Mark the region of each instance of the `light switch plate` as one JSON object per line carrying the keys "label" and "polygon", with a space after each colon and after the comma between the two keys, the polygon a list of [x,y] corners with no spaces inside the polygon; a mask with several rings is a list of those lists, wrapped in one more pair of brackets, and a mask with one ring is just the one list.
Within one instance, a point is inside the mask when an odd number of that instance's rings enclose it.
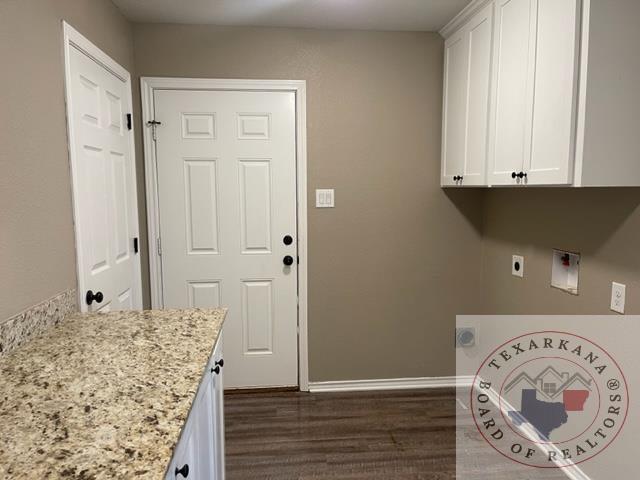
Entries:
{"label": "light switch plate", "polygon": [[316,208],[334,208],[335,205],[334,200],[334,189],[316,189]]}
{"label": "light switch plate", "polygon": [[524,257],[519,255],[513,255],[512,258],[512,275],[518,277],[523,278],[524,270]]}
{"label": "light switch plate", "polygon": [[618,313],[624,314],[625,305],[626,287],[625,285],[620,283],[612,282],[611,298],[611,302],[610,309]]}

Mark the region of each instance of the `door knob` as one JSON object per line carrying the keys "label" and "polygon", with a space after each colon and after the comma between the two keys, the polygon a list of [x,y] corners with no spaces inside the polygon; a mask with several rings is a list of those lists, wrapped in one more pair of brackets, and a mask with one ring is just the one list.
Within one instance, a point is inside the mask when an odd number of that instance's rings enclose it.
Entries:
{"label": "door knob", "polygon": [[293,265],[294,261],[293,257],[289,255],[288,255],[284,257],[283,260],[284,265],[289,266]]}
{"label": "door knob", "polygon": [[175,470],[175,476],[181,475],[183,478],[187,478],[189,474],[189,467],[187,463],[180,468],[176,467]]}
{"label": "door knob", "polygon": [[515,172],[512,172],[511,176],[514,180],[516,178],[518,174],[514,171]]}
{"label": "door knob", "polygon": [[219,365],[220,367],[224,367],[224,359],[221,358],[219,361],[215,361],[214,365],[215,364],[217,366]]}
{"label": "door knob", "polygon": [[293,239],[291,235],[285,235],[283,239],[284,246],[285,245],[290,245],[293,243]]}
{"label": "door knob", "polygon": [[102,292],[98,291],[94,294],[92,290],[88,290],[85,297],[87,305],[92,305],[94,299],[97,303],[101,303],[103,301],[104,297]]}
{"label": "door knob", "polygon": [[218,365],[214,366],[216,367],[211,368],[211,373],[219,374],[220,372],[220,366]]}

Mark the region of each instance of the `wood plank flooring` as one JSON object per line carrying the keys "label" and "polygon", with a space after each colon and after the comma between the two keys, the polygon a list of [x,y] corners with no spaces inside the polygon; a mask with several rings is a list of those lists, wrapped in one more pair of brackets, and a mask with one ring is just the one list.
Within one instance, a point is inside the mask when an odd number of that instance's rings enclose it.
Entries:
{"label": "wood plank flooring", "polygon": [[240,480],[275,479],[282,480],[326,480],[330,479],[371,480],[389,479],[400,480],[442,480],[455,478],[455,458],[456,436],[455,427],[456,397],[454,389],[414,390],[390,392],[311,393],[287,392],[236,394],[225,395],[226,451],[227,480]]}

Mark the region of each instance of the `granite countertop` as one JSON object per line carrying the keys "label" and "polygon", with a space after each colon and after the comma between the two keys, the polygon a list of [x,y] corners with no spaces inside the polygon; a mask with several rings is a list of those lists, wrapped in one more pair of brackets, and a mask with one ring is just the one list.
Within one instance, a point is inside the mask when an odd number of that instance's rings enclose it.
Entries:
{"label": "granite countertop", "polygon": [[0,359],[0,478],[68,479],[161,479],[164,475],[207,363],[219,335],[226,309],[192,310],[131,311],[102,314],[74,314],[42,335]]}

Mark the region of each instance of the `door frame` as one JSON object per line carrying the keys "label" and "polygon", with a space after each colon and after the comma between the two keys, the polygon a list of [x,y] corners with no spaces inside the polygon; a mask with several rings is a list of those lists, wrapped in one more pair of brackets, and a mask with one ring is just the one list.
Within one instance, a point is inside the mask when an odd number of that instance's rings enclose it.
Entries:
{"label": "door frame", "polygon": [[[83,244],[84,238],[79,226],[79,205],[82,201],[77,194],[81,182],[78,176],[78,160],[75,148],[75,140],[76,136],[72,113],[73,109],[71,81],[71,49],[75,48],[89,57],[89,58],[125,83],[126,99],[131,114],[133,114],[133,107],[131,77],[127,70],[69,24],[62,20],[63,34],[64,76],[68,150],[71,174],[73,212],[76,258],[77,292],[77,301],[81,312],[88,311],[84,296],[86,289],[82,273],[83,262],[81,245]],[[131,161],[132,173],[132,189],[133,201],[131,205],[135,219],[135,231],[131,232],[133,237],[139,238],[139,225],[137,195],[137,184],[134,133],[133,123],[128,131],[128,148]],[[133,303],[136,309],[142,309],[141,253],[134,253],[134,282]]]}
{"label": "door frame", "polygon": [[155,119],[154,90],[198,90],[280,92],[291,92],[295,94],[296,108],[296,179],[297,201],[297,231],[299,264],[297,269],[298,309],[298,384],[301,391],[309,391],[308,357],[307,298],[307,281],[308,265],[307,242],[307,174],[306,115],[306,80],[209,79],[198,78],[140,77],[141,91],[143,136],[146,191],[151,301],[152,308],[163,308],[161,264],[159,252],[159,204],[156,161],[156,149],[152,131],[147,122]]}

